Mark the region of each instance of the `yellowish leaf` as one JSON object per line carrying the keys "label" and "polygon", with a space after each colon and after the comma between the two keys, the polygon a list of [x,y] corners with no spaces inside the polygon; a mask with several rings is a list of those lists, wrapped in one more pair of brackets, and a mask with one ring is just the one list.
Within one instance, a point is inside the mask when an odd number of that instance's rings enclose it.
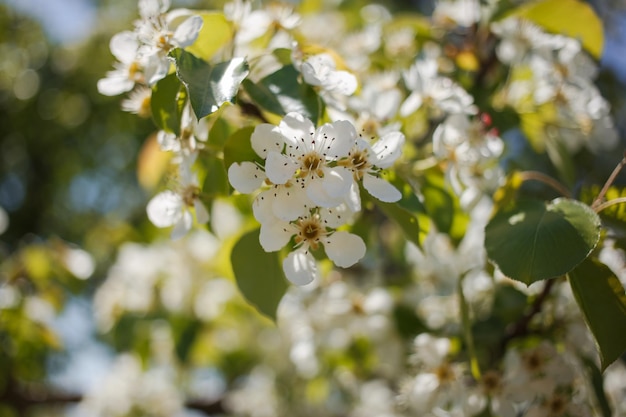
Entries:
{"label": "yellowish leaf", "polygon": [[604,44],[604,32],[602,22],[588,3],[578,0],[543,0],[526,4],[515,11],[512,15],[526,18],[539,25],[551,32],[563,34],[580,40],[584,48],[595,58],[599,59],[602,53]]}
{"label": "yellowish leaf", "polygon": [[227,21],[224,15],[218,12],[205,12],[200,14],[203,20],[203,25],[198,37],[194,43],[185,49],[188,52],[199,58],[209,61],[217,52],[231,41],[233,37],[233,29],[231,23]]}

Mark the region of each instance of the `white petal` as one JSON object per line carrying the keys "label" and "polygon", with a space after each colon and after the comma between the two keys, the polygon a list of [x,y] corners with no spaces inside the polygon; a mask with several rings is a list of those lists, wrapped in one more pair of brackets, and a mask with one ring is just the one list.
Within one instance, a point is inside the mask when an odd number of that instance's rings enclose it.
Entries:
{"label": "white petal", "polygon": [[194,202],[194,206],[196,219],[197,223],[201,224],[205,224],[209,221],[209,217],[210,217],[206,207],[205,206],[198,198]]}
{"label": "white petal", "polygon": [[228,178],[230,183],[235,189],[241,193],[247,194],[253,192],[261,186],[266,177],[262,169],[258,167],[255,163],[247,161],[239,163],[233,163],[228,170]]}
{"label": "white petal", "polygon": [[107,73],[107,77],[102,79],[98,80],[97,84],[97,88],[100,94],[108,96],[113,96],[121,94],[129,91],[133,89],[135,82],[129,79],[124,72],[120,71],[111,71]]}
{"label": "white petal", "polygon": [[344,204],[338,206],[333,208],[320,208],[320,215],[325,226],[329,227],[334,228],[340,227],[348,222],[353,212]]}
{"label": "white petal", "polygon": [[268,123],[264,123],[256,126],[252,134],[250,139],[252,147],[257,154],[264,159],[266,158],[269,151],[281,152],[284,146],[284,138],[278,127]]}
{"label": "white petal", "polygon": [[352,266],[364,256],[366,251],[366,247],[363,241],[359,236],[343,231],[337,231],[329,236],[324,243],[324,248],[327,255],[336,265],[344,268]]}
{"label": "white petal", "polygon": [[327,190],[324,186],[323,180],[319,178],[313,178],[308,181],[305,189],[307,195],[314,204],[318,206],[323,207],[330,208],[335,207],[343,202],[343,197],[334,197],[330,195]]}
{"label": "white petal", "polygon": [[315,279],[317,272],[317,268],[315,260],[309,252],[301,250],[291,252],[283,261],[283,269],[288,280],[294,284],[300,286],[309,284]]}
{"label": "white petal", "polygon": [[174,225],[180,219],[183,214],[184,203],[180,195],[170,190],[168,190],[158,194],[151,199],[146,208],[149,220],[157,227],[168,227]]}
{"label": "white petal", "polygon": [[280,131],[284,137],[286,143],[293,146],[302,146],[304,141],[305,150],[307,151],[312,150],[310,143],[315,130],[313,123],[300,114],[294,112],[290,112],[282,119],[279,125]]}
{"label": "white petal", "polygon": [[124,31],[113,35],[109,44],[111,52],[119,61],[125,64],[130,64],[136,60],[139,44],[137,39],[137,35],[133,32],[128,31]]}
{"label": "white petal", "polygon": [[192,229],[193,220],[190,211],[184,211],[182,216],[176,224],[171,233],[171,240],[175,240],[180,238],[187,234],[188,231]]}
{"label": "white petal", "polygon": [[330,160],[336,160],[347,156],[350,151],[355,144],[357,136],[354,126],[349,121],[343,120],[329,124],[325,124],[319,128],[315,135],[315,149],[319,154],[323,155]]}
{"label": "white petal", "polygon": [[200,16],[196,15],[187,19],[176,28],[173,38],[176,42],[178,47],[185,47],[190,45],[194,43],[198,36],[199,32],[203,24],[203,20]]}
{"label": "white petal", "polygon": [[349,210],[356,213],[361,211],[361,203],[359,186],[356,181],[352,181],[350,189],[344,201],[347,206]]}
{"label": "white petal", "polygon": [[165,57],[161,57],[156,54],[148,57],[145,67],[144,74],[147,80],[147,83],[151,86],[160,80],[164,78],[168,73],[170,66],[170,61]]}
{"label": "white petal", "polygon": [[421,107],[423,101],[421,95],[416,92],[412,92],[409,96],[403,103],[400,108],[400,116],[405,117],[413,113]]}
{"label": "white petal", "polygon": [[175,134],[160,130],[157,134],[156,138],[160,148],[163,151],[172,151],[176,152],[180,150],[181,146],[180,142]]}
{"label": "white petal", "polygon": [[343,95],[349,95],[353,94],[356,90],[358,86],[357,80],[355,76],[349,72],[345,71],[333,71],[329,73],[324,81],[323,86],[326,90]]}
{"label": "white petal", "polygon": [[253,210],[253,214],[256,220],[260,223],[266,223],[275,222],[278,218],[274,215],[273,208],[273,201],[274,188],[267,190],[260,193],[255,199],[252,206]]}
{"label": "white petal", "polygon": [[166,12],[170,5],[170,0],[139,0],[138,6],[139,10],[140,16],[145,19],[151,17],[157,16],[160,14]]}
{"label": "white petal", "polygon": [[284,184],[293,177],[298,167],[297,163],[286,155],[272,151],[268,153],[265,168],[267,177],[273,184]]}
{"label": "white petal", "polygon": [[315,205],[307,196],[305,191],[297,184],[293,186],[282,186],[275,189],[276,198],[272,199],[272,210],[274,215],[282,220],[289,221],[295,220],[299,217],[305,216],[309,212],[309,208]]}
{"label": "white petal", "polygon": [[391,184],[385,180],[372,175],[366,174],[363,178],[363,186],[371,195],[384,202],[394,202],[399,201],[402,197],[402,193],[398,190]]}
{"label": "white petal", "polygon": [[289,242],[290,238],[294,235],[294,231],[290,227],[289,223],[279,220],[269,223],[262,223],[261,225],[259,241],[261,245],[266,252],[273,252],[281,249]]}
{"label": "white petal", "polygon": [[322,180],[323,185],[328,195],[334,198],[342,199],[348,195],[351,186],[354,181],[352,172],[346,168],[340,166],[336,167],[324,169],[324,176]]}
{"label": "white petal", "polygon": [[375,161],[370,161],[376,166],[380,168],[388,168],[398,159],[401,154],[403,146],[405,142],[405,136],[400,132],[391,132],[386,134],[372,146],[372,150],[375,155]]}

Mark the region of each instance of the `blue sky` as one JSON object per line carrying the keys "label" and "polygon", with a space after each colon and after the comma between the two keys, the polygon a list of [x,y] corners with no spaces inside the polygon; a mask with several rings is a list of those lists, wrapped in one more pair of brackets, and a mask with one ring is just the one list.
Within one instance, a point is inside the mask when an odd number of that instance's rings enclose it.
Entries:
{"label": "blue sky", "polygon": [[0,0],[2,2],[11,6],[16,10],[32,16],[41,21],[47,34],[52,41],[62,43],[71,43],[89,36],[96,23],[97,13],[92,0]]}

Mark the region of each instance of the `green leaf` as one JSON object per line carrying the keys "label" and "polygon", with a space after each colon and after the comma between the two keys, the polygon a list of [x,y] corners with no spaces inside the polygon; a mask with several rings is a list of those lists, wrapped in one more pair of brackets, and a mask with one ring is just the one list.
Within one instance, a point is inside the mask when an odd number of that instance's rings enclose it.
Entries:
{"label": "green leaf", "polygon": [[180,134],[180,120],[185,97],[185,93],[182,89],[182,84],[175,74],[170,74],[155,84],[152,89],[152,94],[150,103],[152,116],[154,122],[160,129],[170,133]]}
{"label": "green leaf", "polygon": [[529,285],[536,281],[560,276],[570,271],[586,258],[596,246],[600,236],[600,219],[590,207],[578,201],[563,198],[559,198],[547,203],[535,200],[521,201],[507,209],[497,212],[487,225],[485,231],[485,246],[489,259],[497,265],[504,274]]}
{"label": "green leaf", "polygon": [[449,234],[452,239],[458,242],[463,238],[469,219],[468,215],[462,211],[457,197],[446,182],[442,173],[433,171],[425,176],[420,186],[420,190],[423,196],[423,204],[427,213],[431,218],[440,232]]}
{"label": "green leaf", "polygon": [[203,12],[198,14],[203,20],[203,25],[195,42],[190,46],[184,49],[188,52],[198,57],[208,61],[221,49],[231,41],[233,36],[233,29],[231,23],[227,21],[223,13],[217,12]]}
{"label": "green leaf", "polygon": [[550,32],[563,34],[580,40],[584,48],[597,59],[601,57],[604,44],[604,31],[602,22],[588,3],[578,0],[544,0],[528,3],[515,10],[513,15],[526,18],[541,26]]}
{"label": "green leaf", "polygon": [[609,365],[621,356],[626,350],[626,294],[620,281],[608,267],[595,259],[587,259],[568,274],[570,284],[574,295],[588,326],[593,334],[599,349],[602,372]]}
{"label": "green leaf", "polygon": [[601,372],[594,361],[586,357],[582,357],[581,359],[587,370],[589,375],[589,381],[596,398],[599,409],[602,417],[610,417],[613,415],[611,409],[608,399],[604,390],[604,380]]}
{"label": "green leaf", "polygon": [[247,92],[255,103],[260,107],[265,110],[278,115],[284,115],[290,112],[297,112],[303,115],[317,124],[319,118],[322,113],[321,101],[313,89],[308,85],[299,82],[300,74],[293,65],[287,65],[264,78],[258,83],[246,82],[244,86]]}
{"label": "green leaf", "polygon": [[233,248],[231,255],[231,263],[238,287],[246,299],[261,313],[275,321],[277,308],[279,303],[286,291],[288,284],[284,276],[278,253],[274,252],[270,253],[264,251],[259,242],[259,228],[243,235]]}
{"label": "green leaf", "polygon": [[217,111],[225,102],[234,103],[240,84],[248,76],[249,68],[247,61],[243,58],[235,58],[229,61],[211,65],[205,61],[183,50],[177,49],[169,54],[176,60],[177,75],[187,89],[195,115],[199,119]]}
{"label": "green leaf", "polygon": [[247,161],[253,161],[257,160],[261,162],[260,158],[253,149],[251,145],[250,138],[254,130],[254,126],[249,126],[238,130],[229,136],[224,146],[224,165],[227,170],[233,163]]}
{"label": "green leaf", "polygon": [[203,197],[211,199],[220,196],[224,196],[228,195],[230,190],[226,171],[223,160],[213,155],[209,155],[202,159],[207,172],[202,189],[202,193]]}
{"label": "green leaf", "polygon": [[425,232],[420,228],[420,224],[418,214],[412,212],[405,208],[399,203],[386,203],[376,199],[372,198],[375,203],[387,217],[393,220],[402,230],[406,238],[420,248]]}

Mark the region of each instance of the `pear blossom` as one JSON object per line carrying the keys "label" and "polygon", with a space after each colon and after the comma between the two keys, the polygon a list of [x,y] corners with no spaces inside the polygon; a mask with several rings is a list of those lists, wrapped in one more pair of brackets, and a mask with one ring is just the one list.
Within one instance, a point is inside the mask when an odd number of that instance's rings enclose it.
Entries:
{"label": "pear blossom", "polygon": [[177,239],[183,236],[192,228],[193,222],[192,211],[195,213],[196,221],[201,224],[208,222],[209,218],[209,214],[206,208],[199,198],[200,190],[197,178],[191,170],[191,165],[195,156],[187,158],[181,162],[180,166],[178,190],[166,190],[153,197],[149,202],[146,209],[148,217],[155,226],[162,228],[174,226],[171,235],[172,239]]}
{"label": "pear blossom", "polygon": [[438,118],[448,114],[462,113],[467,114],[476,114],[476,108],[473,102],[473,97],[458,84],[449,78],[438,74],[438,66],[435,58],[428,57],[417,60],[403,75],[404,81],[410,93],[400,107],[400,115],[406,117],[424,107],[431,118]]}
{"label": "pear blossom", "polygon": [[[290,179],[281,184],[272,184],[265,172],[265,167],[251,161],[244,161],[230,165],[228,169],[229,182],[238,191],[245,194],[251,193],[270,182],[270,188],[262,191],[254,200],[253,207],[255,217],[259,222],[272,221],[277,218],[288,221],[294,220],[307,213],[309,208],[316,205],[308,197],[303,186],[304,179],[298,178]],[[284,146],[284,137],[278,126],[265,123],[257,125],[251,136],[251,145],[257,155],[261,158],[266,159],[269,152],[282,152]]]}
{"label": "pear blossom", "polygon": [[198,120],[193,111],[190,103],[188,100],[181,113],[180,128],[180,135],[162,130],[157,133],[157,141],[162,151],[170,151],[179,154],[181,153],[189,155],[202,148],[204,143],[208,138],[208,125],[205,120]]}
{"label": "pear blossom", "polygon": [[497,188],[504,177],[504,171],[499,165],[499,158],[502,154],[504,149],[504,143],[495,129],[490,128],[491,120],[487,114],[473,120],[463,114],[454,114],[447,117],[435,130],[433,134],[433,151],[436,158],[447,162],[446,169],[446,177],[454,190],[461,198],[461,203],[464,208],[472,207],[484,194],[491,192]]}
{"label": "pear blossom", "polygon": [[384,202],[395,202],[401,199],[402,194],[392,185],[379,176],[381,170],[390,167],[400,157],[405,138],[401,132],[390,132],[371,146],[362,136],[358,138],[355,145],[349,153],[347,158],[338,162],[339,165],[344,166],[352,172],[354,181],[351,186],[350,194],[346,201],[352,210],[356,212],[361,210],[358,181],[362,181],[363,186],[371,195]]}
{"label": "pear blossom", "polygon": [[111,39],[109,45],[111,52],[118,61],[114,64],[115,70],[107,72],[106,77],[99,80],[97,84],[98,91],[103,95],[112,96],[121,94],[132,90],[136,84],[141,84],[145,83],[144,69],[145,65],[145,60],[138,53],[140,44],[136,33],[129,31],[124,31],[114,35]]}
{"label": "pear blossom", "polygon": [[294,250],[283,260],[283,269],[287,278],[296,285],[305,285],[313,281],[317,274],[316,262],[311,252],[323,246],[328,257],[338,266],[346,268],[352,266],[365,255],[366,248],[362,239],[358,236],[342,230],[338,231],[334,229],[345,223],[345,216],[341,215],[339,211],[319,209],[304,217],[299,218],[293,222],[287,222],[279,220],[272,223],[265,223],[261,224],[260,239],[261,245],[265,251],[270,252],[281,250],[293,238],[295,242]]}
{"label": "pear blossom", "polygon": [[203,24],[202,18],[198,15],[193,15],[188,11],[181,9],[169,11],[170,0],[140,0],[139,5],[139,11],[142,19],[136,22],[135,29],[140,45],[138,52],[145,61],[144,73],[148,84],[152,85],[167,75],[170,67],[170,61],[167,55],[173,48],[183,48],[194,43],[198,36]]}
{"label": "pear blossom", "polygon": [[283,136],[286,145],[285,154],[274,151],[268,151],[265,167],[265,171],[268,178],[273,184],[286,184],[290,181],[297,179],[304,179],[299,184],[304,188],[309,199],[318,206],[329,208],[335,207],[342,203],[344,198],[349,192],[352,181],[352,173],[344,167],[329,165],[347,157],[355,142],[357,135],[354,127],[349,121],[339,121],[325,124],[316,130],[311,121],[296,113],[288,113],[279,124],[279,130]]}
{"label": "pear blossom", "polygon": [[320,53],[307,58],[299,65],[303,78],[306,83],[320,89],[320,95],[328,106],[343,109],[346,107],[343,101],[346,97],[351,95],[356,91],[358,84],[356,77],[350,72],[338,69],[335,61],[331,55],[327,53]]}

